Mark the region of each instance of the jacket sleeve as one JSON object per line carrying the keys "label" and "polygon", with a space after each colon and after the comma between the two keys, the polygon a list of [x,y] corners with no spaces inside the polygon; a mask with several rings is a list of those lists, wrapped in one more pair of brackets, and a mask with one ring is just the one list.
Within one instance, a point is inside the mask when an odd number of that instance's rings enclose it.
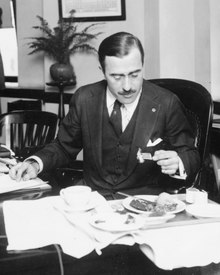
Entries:
{"label": "jacket sleeve", "polygon": [[191,181],[194,178],[200,167],[200,156],[195,144],[195,137],[196,133],[194,133],[192,128],[188,121],[186,110],[185,108],[177,97],[177,96],[173,95],[170,101],[168,108],[166,119],[166,137],[169,143],[171,149],[175,150],[178,154],[182,161],[187,175],[187,180]]}
{"label": "jacket sleeve", "polygon": [[79,89],[71,98],[69,111],[68,113],[61,123],[58,131],[56,139],[51,143],[45,146],[42,150],[38,151],[35,155],[42,159],[43,165],[43,171],[47,171],[53,169],[57,167],[63,167],[67,165],[70,161],[75,159],[77,155],[82,149],[82,137],[80,119],[81,114],[81,110],[79,100]]}

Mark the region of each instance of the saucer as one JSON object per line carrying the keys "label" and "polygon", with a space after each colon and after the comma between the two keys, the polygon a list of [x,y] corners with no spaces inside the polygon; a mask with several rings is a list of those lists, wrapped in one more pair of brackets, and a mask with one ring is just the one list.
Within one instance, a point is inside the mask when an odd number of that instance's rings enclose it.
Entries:
{"label": "saucer", "polygon": [[74,207],[69,205],[60,197],[58,201],[57,199],[56,206],[56,207],[61,209],[66,212],[83,212],[88,211],[96,207],[99,203],[98,199],[97,201],[97,196],[95,192],[91,194],[91,197],[89,201],[84,205],[79,207],[75,206]]}
{"label": "saucer", "polygon": [[220,218],[220,205],[218,204],[207,203],[203,204],[195,204],[187,206],[186,211],[188,213],[193,216],[197,218]]}

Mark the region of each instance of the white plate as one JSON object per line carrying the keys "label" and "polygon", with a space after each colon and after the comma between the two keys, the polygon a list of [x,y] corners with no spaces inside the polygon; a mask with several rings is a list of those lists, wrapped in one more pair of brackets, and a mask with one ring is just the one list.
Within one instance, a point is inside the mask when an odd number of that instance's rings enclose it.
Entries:
{"label": "white plate", "polygon": [[146,227],[148,225],[153,225],[165,223],[169,220],[174,218],[177,215],[173,214],[168,214],[161,216],[157,216],[153,217],[145,216],[145,214],[144,214],[140,217],[143,217],[144,221],[145,219],[145,223]]}
{"label": "white plate", "polygon": [[[130,203],[133,199],[132,197],[129,197],[123,200],[123,205],[126,209],[136,213],[142,213],[149,214],[149,216],[152,212],[145,211],[139,210],[131,206]],[[185,203],[180,200],[176,199],[174,199],[174,202],[178,204],[177,205],[176,210],[167,212],[167,213],[171,214],[175,214],[184,211],[186,206]],[[137,197],[148,200],[154,202],[157,198],[159,196],[143,195],[139,195],[141,196],[137,196]]]}
{"label": "white plate", "polygon": [[[142,218],[135,214],[120,214],[116,213],[114,214],[107,215],[103,215],[95,214],[97,215],[92,215],[89,221],[90,224],[94,227],[98,229],[106,231],[115,232],[133,231],[139,229],[144,226],[145,221]],[[127,223],[126,224],[127,219],[131,219],[131,222]]]}
{"label": "white plate", "polygon": [[205,204],[195,204],[187,206],[186,209],[187,213],[191,214],[193,216],[200,218],[219,218],[220,216],[220,206],[219,204],[215,204],[207,203]]}

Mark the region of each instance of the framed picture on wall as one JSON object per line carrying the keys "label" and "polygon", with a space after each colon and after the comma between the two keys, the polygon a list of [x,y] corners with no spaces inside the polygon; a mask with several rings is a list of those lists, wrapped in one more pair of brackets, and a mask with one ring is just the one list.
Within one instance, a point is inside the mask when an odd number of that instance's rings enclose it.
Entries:
{"label": "framed picture on wall", "polygon": [[100,0],[58,0],[59,10],[59,16],[64,20],[68,20],[71,11],[73,10],[75,11],[74,16],[75,21],[81,21],[85,22],[96,21],[111,21],[124,20],[126,19],[125,4],[125,0],[104,0],[106,1]]}

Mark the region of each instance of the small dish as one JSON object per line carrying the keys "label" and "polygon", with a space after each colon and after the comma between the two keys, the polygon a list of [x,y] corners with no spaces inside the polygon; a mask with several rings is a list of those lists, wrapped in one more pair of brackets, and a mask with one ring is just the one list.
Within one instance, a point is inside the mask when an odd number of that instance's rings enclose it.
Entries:
{"label": "small dish", "polygon": [[198,218],[220,218],[220,205],[218,204],[204,203],[206,204],[196,204],[190,205],[186,207],[186,212],[191,215]]}

